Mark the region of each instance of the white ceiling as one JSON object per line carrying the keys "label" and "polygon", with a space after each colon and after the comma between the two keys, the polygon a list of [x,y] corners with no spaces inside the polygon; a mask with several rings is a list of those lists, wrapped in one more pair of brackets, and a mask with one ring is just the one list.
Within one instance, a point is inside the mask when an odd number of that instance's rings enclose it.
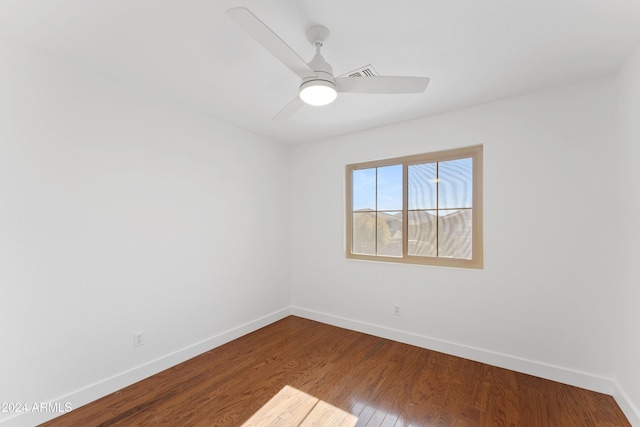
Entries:
{"label": "white ceiling", "polygon": [[[615,72],[640,39],[640,0],[315,0],[0,0],[0,37],[43,51],[72,63],[271,138],[292,143],[303,142],[474,105],[516,95],[600,77]],[[315,52],[304,37],[306,28],[321,23],[332,30],[322,52],[337,76],[371,63],[381,75],[410,75],[431,77],[431,82],[425,93],[406,95],[341,94],[336,102],[326,107],[308,107],[284,121],[271,121],[272,117],[297,94],[299,78],[262,48],[225,14],[226,8],[246,6],[307,61]]]}

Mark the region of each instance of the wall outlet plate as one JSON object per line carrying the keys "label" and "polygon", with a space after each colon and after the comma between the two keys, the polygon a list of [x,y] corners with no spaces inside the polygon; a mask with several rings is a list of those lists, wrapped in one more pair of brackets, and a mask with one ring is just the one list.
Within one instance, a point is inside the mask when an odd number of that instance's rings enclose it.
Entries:
{"label": "wall outlet plate", "polygon": [[135,332],[134,335],[134,344],[133,342],[134,347],[138,347],[143,345],[144,343],[144,336],[142,331],[138,332]]}

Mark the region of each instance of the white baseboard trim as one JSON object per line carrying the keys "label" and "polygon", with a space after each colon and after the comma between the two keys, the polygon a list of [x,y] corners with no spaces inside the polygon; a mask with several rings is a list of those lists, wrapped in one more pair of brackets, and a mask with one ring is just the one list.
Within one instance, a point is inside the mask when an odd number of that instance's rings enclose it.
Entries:
{"label": "white baseboard trim", "polygon": [[632,426],[636,426],[640,427],[640,410],[632,401],[618,382],[614,380],[614,384],[616,388],[616,392],[612,395],[629,421]]}
{"label": "white baseboard trim", "polygon": [[51,400],[47,402],[49,406],[41,411],[33,411],[18,413],[8,418],[0,420],[1,427],[16,427],[33,426],[50,420],[63,414],[65,405],[69,404],[73,408],[77,408],[151,376],[203,353],[284,318],[291,314],[290,307],[269,314],[183,348],[174,352],[158,358],[136,367]]}
{"label": "white baseboard trim", "polygon": [[610,395],[614,395],[617,390],[616,384],[610,379],[574,370],[474,347],[420,335],[386,327],[297,307],[292,307],[291,314],[297,316],[348,329],[452,355],[527,374],[583,388]]}

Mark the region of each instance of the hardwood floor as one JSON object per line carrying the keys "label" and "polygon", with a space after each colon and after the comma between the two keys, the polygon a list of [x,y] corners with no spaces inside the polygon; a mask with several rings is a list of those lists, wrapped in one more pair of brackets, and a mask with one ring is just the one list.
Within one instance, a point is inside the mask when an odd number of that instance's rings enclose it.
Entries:
{"label": "hardwood floor", "polygon": [[284,387],[288,385],[358,417],[357,426],[630,426],[612,397],[594,392],[360,333],[334,327],[301,318],[291,316],[275,323],[48,422],[43,426],[121,426],[144,425],[195,426],[240,426]]}

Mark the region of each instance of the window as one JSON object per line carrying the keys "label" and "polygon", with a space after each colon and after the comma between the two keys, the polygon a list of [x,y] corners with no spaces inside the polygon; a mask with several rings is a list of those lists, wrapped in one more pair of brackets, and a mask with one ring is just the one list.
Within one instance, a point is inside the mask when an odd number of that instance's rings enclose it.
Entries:
{"label": "window", "polygon": [[347,165],[346,170],[347,218],[347,257],[357,259],[474,268],[483,268],[482,221],[482,145],[465,148],[377,161]]}

